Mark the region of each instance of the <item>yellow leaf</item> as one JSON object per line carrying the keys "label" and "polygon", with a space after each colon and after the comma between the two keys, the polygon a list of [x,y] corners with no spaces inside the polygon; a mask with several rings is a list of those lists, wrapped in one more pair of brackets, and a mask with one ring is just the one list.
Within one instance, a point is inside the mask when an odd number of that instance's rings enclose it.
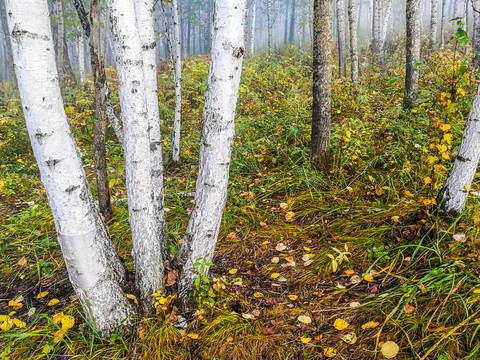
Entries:
{"label": "yellow leaf", "polygon": [[286,209],[288,207],[288,203],[286,203],[282,202],[281,204],[280,202],[280,208],[282,209]]}
{"label": "yellow leaf", "polygon": [[423,180],[424,184],[427,185],[431,183],[432,181],[432,179],[428,176],[426,176]]}
{"label": "yellow leaf", "polygon": [[451,159],[450,158],[450,156],[446,153],[442,153],[442,157],[447,160]]}
{"label": "yellow leaf", "polygon": [[53,306],[59,303],[60,301],[58,299],[54,298],[48,303],[48,306]]}
{"label": "yellow leaf", "polygon": [[188,336],[188,337],[192,339],[198,339],[199,335],[195,333],[190,333],[186,335]]}
{"label": "yellow leaf", "polygon": [[375,191],[375,192],[377,196],[381,196],[383,193],[383,189],[380,188]]}
{"label": "yellow leaf", "polygon": [[25,256],[24,256],[20,258],[17,263],[20,266],[25,266],[27,263]]}
{"label": "yellow leaf", "polygon": [[237,273],[238,269],[234,269],[236,268],[229,270],[229,274],[233,275]]}
{"label": "yellow leaf", "polygon": [[133,300],[136,305],[139,305],[138,301],[135,295],[131,294],[124,294],[126,298],[131,299],[129,300]]}
{"label": "yellow leaf", "polygon": [[285,214],[285,219],[286,221],[290,221],[294,218],[295,214],[294,212],[290,211]]}
{"label": "yellow leaf", "polygon": [[298,296],[296,295],[288,295],[288,298],[292,301],[294,301],[298,299]]}
{"label": "yellow leaf", "polygon": [[361,326],[362,328],[362,329],[366,330],[375,328],[380,324],[377,322],[371,321],[369,322],[368,322]]}
{"label": "yellow leaf", "polygon": [[71,316],[67,316],[69,315],[62,317],[61,321],[62,327],[61,325],[63,331],[70,329],[74,326],[75,322],[75,319]]}
{"label": "yellow leaf", "polygon": [[466,190],[468,190],[470,186],[467,184],[464,186],[465,191]]}
{"label": "yellow leaf", "polygon": [[49,292],[47,291],[43,292],[42,292],[37,295],[37,299],[39,299],[43,298],[47,295],[48,295]]}
{"label": "yellow leaf", "polygon": [[271,276],[271,278],[275,279],[279,277],[281,275],[278,273],[272,273]]}
{"label": "yellow leaf", "polygon": [[302,315],[298,317],[298,321],[305,324],[310,324],[312,321],[310,317],[306,315]]}
{"label": "yellow leaf", "polygon": [[51,345],[47,344],[45,345],[44,346],[42,350],[42,353],[49,354],[53,348]]}
{"label": "yellow leaf", "polygon": [[13,326],[14,323],[13,322],[11,319],[9,319],[0,324],[0,329],[4,331],[6,331],[10,330]]}
{"label": "yellow leaf", "polygon": [[385,358],[390,359],[394,358],[398,353],[399,351],[399,347],[395,342],[391,341],[388,341],[384,343],[381,349],[382,354]]}
{"label": "yellow leaf", "polygon": [[21,303],[14,300],[10,300],[12,301],[9,301],[8,306],[12,307],[14,309],[12,310],[17,310],[23,306],[23,304],[21,304]]}
{"label": "yellow leaf", "polygon": [[56,343],[60,342],[61,340],[64,336],[65,335],[63,331],[61,330],[57,330],[59,331],[55,332],[53,342]]}
{"label": "yellow leaf", "polygon": [[13,323],[17,328],[21,328],[21,329],[26,327],[26,323],[18,319],[12,319]]}
{"label": "yellow leaf", "polygon": [[373,276],[371,275],[365,275],[364,278],[365,281],[369,282],[373,282],[374,280]]}
{"label": "yellow leaf", "polygon": [[254,292],[254,297],[256,298],[260,298],[264,297],[264,294],[260,292],[256,292],[255,294]]}
{"label": "yellow leaf", "polygon": [[405,193],[406,196],[410,197],[414,197],[414,196],[410,191],[406,190]]}
{"label": "yellow leaf", "polygon": [[64,316],[65,316],[63,312],[61,312],[53,316],[52,320],[57,324],[59,324]]}
{"label": "yellow leaf", "polygon": [[323,351],[325,356],[329,358],[332,358],[336,356],[337,352],[334,348],[330,347],[328,348],[324,348],[324,350]]}
{"label": "yellow leaf", "polygon": [[302,336],[301,338],[301,342],[305,344],[309,343],[312,339],[310,337]]}
{"label": "yellow leaf", "polygon": [[463,89],[459,88],[457,88],[457,93],[462,94],[460,95],[465,96],[465,91]]}
{"label": "yellow leaf", "polygon": [[334,327],[338,330],[340,331],[346,329],[350,324],[344,320],[339,318],[337,318],[334,323]]}
{"label": "yellow leaf", "polygon": [[[10,320],[10,316],[6,315],[0,315],[0,322],[2,322]],[[480,292],[480,289],[477,290]]]}

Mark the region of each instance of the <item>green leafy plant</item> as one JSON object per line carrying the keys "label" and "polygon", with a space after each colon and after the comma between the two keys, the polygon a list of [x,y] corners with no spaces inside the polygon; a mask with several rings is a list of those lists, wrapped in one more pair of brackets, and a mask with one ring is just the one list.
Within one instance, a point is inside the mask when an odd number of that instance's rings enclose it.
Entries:
{"label": "green leafy plant", "polygon": [[198,304],[200,305],[206,302],[212,304],[215,302],[214,299],[216,295],[211,286],[211,281],[204,275],[207,267],[213,266],[213,264],[207,260],[209,254],[207,254],[203,257],[199,257],[193,265],[199,268],[194,270],[194,272],[197,276],[194,283],[195,286],[194,295]]}

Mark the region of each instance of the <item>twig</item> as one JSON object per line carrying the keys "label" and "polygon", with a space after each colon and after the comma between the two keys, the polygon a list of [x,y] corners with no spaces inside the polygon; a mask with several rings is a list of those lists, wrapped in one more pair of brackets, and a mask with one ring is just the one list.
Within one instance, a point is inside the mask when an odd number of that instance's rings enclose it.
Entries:
{"label": "twig", "polygon": [[[181,193],[171,194],[164,194],[164,198],[171,199],[177,197],[181,198],[182,199],[191,197],[195,197],[196,192],[190,192],[184,193],[186,192],[179,192]],[[111,199],[111,203],[113,204],[126,202],[129,199],[125,198],[121,198],[119,199]]]}

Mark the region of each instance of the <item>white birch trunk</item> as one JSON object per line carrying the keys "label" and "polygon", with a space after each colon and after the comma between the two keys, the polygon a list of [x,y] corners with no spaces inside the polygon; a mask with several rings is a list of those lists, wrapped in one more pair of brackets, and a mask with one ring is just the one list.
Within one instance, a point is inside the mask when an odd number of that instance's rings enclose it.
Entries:
{"label": "white birch trunk", "polygon": [[341,77],[346,77],[346,66],[347,48],[346,44],[345,23],[345,5],[344,0],[337,0],[336,3],[337,24],[338,32],[337,30],[338,37],[339,59],[339,72]]}
{"label": "white birch trunk", "polygon": [[437,4],[438,0],[431,0],[431,17],[430,21],[429,40],[429,50],[434,50],[436,46],[437,40]]}
{"label": "white birch trunk", "polygon": [[151,168],[150,148],[149,127],[142,50],[136,19],[134,3],[128,0],[109,0],[111,31],[114,41],[114,47],[117,67],[120,103],[122,108],[127,196],[133,247],[132,253],[136,272],[136,286],[140,296],[141,306],[144,313],[148,315],[153,312],[152,293],[163,287],[162,264],[162,245],[157,231],[154,204],[154,194],[152,185]]}
{"label": "white birch trunk", "polygon": [[272,0],[267,0],[267,12],[268,32],[268,56],[272,56],[273,46],[273,25],[272,4]]}
{"label": "white birch trunk", "polygon": [[85,80],[85,39],[82,30],[82,32],[79,37],[78,42],[78,54],[79,68],[80,82],[83,84]]}
{"label": "white birch trunk", "polygon": [[387,33],[391,15],[392,11],[392,0],[388,0],[387,7],[386,7],[382,25],[380,37],[379,41],[379,45],[380,59],[382,64],[386,63],[385,62],[385,46]]}
{"label": "white birch trunk", "polygon": [[215,0],[215,13],[212,41],[212,55],[209,73],[202,126],[199,172],[197,180],[195,202],[183,242],[175,260],[175,265],[179,267],[181,271],[179,283],[179,298],[184,309],[191,308],[193,297],[193,287],[196,276],[193,265],[198,258],[208,255],[207,259],[211,260],[215,249],[224,207],[226,201],[230,162],[235,130],[234,121],[244,53],[244,23],[246,7],[246,0]]}
{"label": "white birch trunk", "polygon": [[173,40],[173,48],[174,52],[172,56],[174,60],[174,64],[175,98],[175,110],[172,137],[172,144],[170,154],[171,160],[177,163],[180,159],[181,122],[182,94],[182,63],[181,46],[180,25],[178,11],[178,5],[177,0],[172,0]]}
{"label": "white birch trunk", "polygon": [[358,55],[357,32],[356,7],[356,0],[348,0],[348,15],[349,19],[350,39],[350,44],[351,66],[351,78],[353,86],[357,87],[358,85],[359,67],[358,62]]}
{"label": "white birch trunk", "polygon": [[[154,195],[154,207],[156,223],[156,229],[162,248],[162,256],[161,263],[168,259],[168,253],[166,233],[166,224],[164,210],[164,200],[163,165],[161,133],[159,115],[157,70],[156,55],[155,16],[155,0],[135,0],[135,9],[141,44],[142,44],[143,65],[146,93],[147,112],[149,125],[151,168],[152,183]],[[163,267],[161,267],[159,276],[163,277]],[[162,291],[164,287],[157,289]]]}
{"label": "white birch trunk", "polygon": [[420,59],[420,17],[419,10],[420,0],[406,0],[406,67],[405,88],[404,107],[409,108],[412,106],[417,96],[419,76],[419,70],[416,64]]}
{"label": "white birch trunk", "polygon": [[255,39],[256,13],[256,0],[253,0],[252,9],[252,20],[251,39],[251,47],[250,52],[253,57],[254,54],[255,43]]}
{"label": "white birch trunk", "polygon": [[47,2],[35,0],[6,0],[16,72],[28,131],[41,176],[49,201],[53,216],[58,238],[73,287],[83,307],[87,318],[95,323],[96,329],[108,332],[118,329],[124,320],[133,316],[132,310],[123,294],[121,286],[125,279],[125,271],[98,213],[86,179],[81,160],[63,108],[57,71]]}
{"label": "white birch trunk", "polygon": [[473,179],[476,173],[480,157],[480,85],[474,97],[473,108],[469,115],[465,127],[460,145],[452,167],[450,171],[446,182],[438,195],[437,200],[438,205],[442,212],[449,214],[456,214],[460,213],[464,210]]}

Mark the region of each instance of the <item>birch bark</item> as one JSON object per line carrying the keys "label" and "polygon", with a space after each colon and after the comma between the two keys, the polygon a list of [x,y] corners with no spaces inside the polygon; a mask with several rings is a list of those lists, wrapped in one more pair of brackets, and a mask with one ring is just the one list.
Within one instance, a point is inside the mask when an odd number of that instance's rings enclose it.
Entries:
{"label": "birch bark", "polygon": [[331,120],[331,44],[332,22],[332,0],[314,0],[314,29],[313,52],[313,93],[312,116],[311,149],[311,160],[314,167],[321,169],[328,169],[330,165],[330,142]]}
{"label": "birch bark", "polygon": [[392,11],[392,0],[388,0],[383,19],[379,41],[379,50],[381,63],[384,64],[385,62],[385,46],[387,33],[391,15]]}
{"label": "birch bark", "polygon": [[15,66],[27,127],[34,152],[52,212],[57,234],[71,282],[83,307],[87,319],[94,322],[97,330],[110,332],[120,327],[123,321],[134,314],[123,293],[121,286],[125,280],[125,269],[112,243],[96,209],[93,198],[90,192],[79,154],[64,111],[56,67],[49,13],[46,1],[30,0],[6,0]]}
{"label": "birch bark", "polygon": [[350,44],[351,66],[351,78],[353,86],[356,87],[358,86],[358,75],[359,71],[358,58],[357,31],[356,8],[356,0],[348,0],[348,15],[349,19],[350,39]]}
{"label": "birch bark", "polygon": [[12,83],[13,88],[17,90],[17,78],[16,80],[14,65],[12,53],[12,47],[8,29],[7,18],[6,13],[5,0],[0,0],[0,12],[1,20],[3,31],[5,35],[6,44],[7,58],[8,71],[9,75],[9,79]]}
{"label": "birch bark", "polygon": [[475,65],[476,68],[480,67],[480,14],[476,11],[480,11],[480,0],[471,0],[473,1],[474,9],[473,14],[474,12],[473,18],[474,16],[473,37],[473,43],[474,59],[473,61]]}
{"label": "birch bark", "polygon": [[268,54],[269,58],[272,54],[273,48],[273,26],[272,5],[272,0],[267,0],[267,12],[268,32]]}
{"label": "birch bark", "polygon": [[122,109],[126,179],[126,186],[128,199],[129,217],[132,234],[133,249],[132,253],[136,272],[136,286],[139,293],[142,310],[147,316],[154,311],[152,294],[163,287],[163,277],[162,246],[157,230],[153,199],[154,195],[151,174],[151,165],[150,150],[149,128],[143,60],[140,39],[136,20],[134,3],[128,0],[109,0],[111,32],[114,40],[114,46],[117,68],[120,101]]}
{"label": "birch bark", "polygon": [[193,287],[196,276],[194,264],[197,259],[207,255],[207,259],[211,259],[216,245],[223,211],[227,196],[227,189],[231,156],[234,139],[234,120],[242,67],[243,55],[245,51],[244,42],[244,23],[246,7],[246,0],[216,0],[214,6],[214,22],[212,40],[212,55],[209,73],[202,126],[199,172],[197,180],[195,202],[183,242],[175,259],[174,263],[181,271],[178,285],[179,291],[179,299],[184,309],[190,309],[194,306]]}
{"label": "birch bark", "polygon": [[345,16],[344,18],[345,10],[345,5],[344,0],[337,0],[336,3],[337,7],[336,11],[337,15],[337,24],[338,32],[337,30],[338,37],[339,59],[339,73],[341,77],[346,77],[346,66],[347,50],[345,28]]}
{"label": "birch bark", "polygon": [[445,24],[446,0],[443,0],[442,3],[441,15],[440,24],[440,39],[441,45],[440,43],[441,48],[443,48],[445,44]]}
{"label": "birch bark", "polygon": [[182,95],[182,59],[181,48],[180,25],[177,0],[172,0],[173,35],[171,36],[173,43],[173,54],[172,54],[174,70],[175,92],[175,110],[172,137],[172,144],[170,152],[170,157],[173,162],[179,162],[180,160],[181,125]]}
{"label": "birch bark", "polygon": [[78,39],[78,44],[77,42],[78,48],[78,52],[79,70],[80,82],[83,84],[85,80],[85,39],[83,35],[84,34],[81,34]]}
{"label": "birch bark", "polygon": [[472,109],[467,120],[460,145],[452,167],[450,171],[446,182],[437,196],[437,202],[441,211],[448,214],[456,214],[460,213],[464,210],[472,182],[476,173],[480,157],[480,87],[479,87],[474,98]]}
{"label": "birch bark", "polygon": [[253,0],[252,9],[252,20],[251,39],[251,46],[250,51],[253,58],[254,53],[255,43],[255,36],[256,10],[256,0]]}
{"label": "birch bark", "polygon": [[429,50],[433,51],[435,49],[437,41],[437,4],[438,0],[431,0],[431,18],[430,22],[429,41]]}
{"label": "birch bark", "polygon": [[404,108],[410,108],[415,100],[417,95],[419,75],[419,71],[416,64],[420,61],[420,23],[419,8],[420,0],[407,0],[406,3],[406,72],[405,85]]}

